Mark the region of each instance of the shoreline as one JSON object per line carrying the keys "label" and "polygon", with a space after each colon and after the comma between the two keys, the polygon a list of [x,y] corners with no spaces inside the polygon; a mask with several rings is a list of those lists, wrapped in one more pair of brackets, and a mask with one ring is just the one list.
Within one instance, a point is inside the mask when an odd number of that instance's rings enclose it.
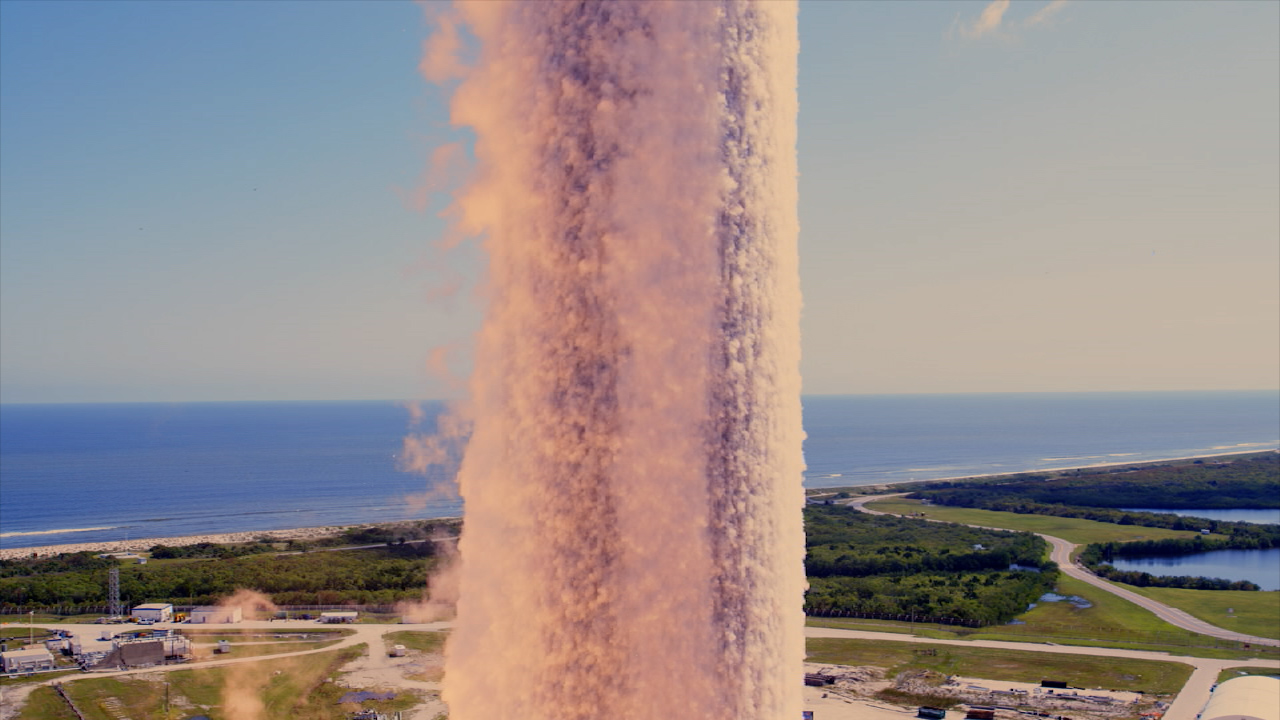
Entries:
{"label": "shoreline", "polygon": [[312,540],[336,535],[349,528],[398,523],[375,523],[276,530],[261,530],[169,537],[145,538],[9,548],[0,548],[0,561],[35,556],[46,557],[64,553],[74,553],[88,551],[99,553],[129,553],[144,552],[154,545],[161,544],[173,547],[187,546],[202,543],[227,544],[252,542],[264,537],[270,537],[272,541],[282,542],[290,540]]}
{"label": "shoreline", "polygon": [[[271,530],[239,531],[170,537],[158,537],[6,548],[0,548],[0,561],[35,556],[42,557],[86,551],[101,553],[143,552],[157,544],[179,547],[205,542],[217,544],[246,543],[268,536],[273,541],[310,540],[337,535],[350,528],[371,527],[403,524],[406,520]],[[846,489],[860,489],[921,483],[954,481],[1019,475],[1043,472],[1056,472],[1114,467],[1137,467],[1171,462],[1215,458],[1232,458],[1244,455],[1260,455],[1268,453],[1280,453],[1279,448],[1186,456],[1131,462],[1103,463],[1091,465],[1047,468],[1010,472],[923,479],[895,480],[872,482],[862,485],[849,485],[805,489],[805,498]],[[417,520],[435,520],[447,518],[420,518]]]}
{"label": "shoreline", "polygon": [[1234,458],[1245,455],[1280,454],[1280,448],[1264,448],[1249,450],[1173,457],[1125,462],[1107,462],[1094,464],[1032,469],[1006,472],[916,479],[875,481],[857,485],[835,485],[816,488],[806,488],[806,496],[832,491],[919,483],[948,482],[1000,477],[1009,477],[1046,472],[1061,472],[1075,470],[1092,470],[1106,468],[1132,467],[1136,468],[1173,462],[1219,458]]}

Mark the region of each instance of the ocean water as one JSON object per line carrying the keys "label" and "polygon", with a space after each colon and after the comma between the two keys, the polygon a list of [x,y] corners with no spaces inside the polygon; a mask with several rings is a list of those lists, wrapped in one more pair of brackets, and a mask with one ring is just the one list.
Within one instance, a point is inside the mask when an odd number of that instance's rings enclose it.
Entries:
{"label": "ocean water", "polygon": [[[403,404],[392,402],[253,403],[0,405],[0,548],[387,521],[461,515],[461,503],[447,491],[443,479],[400,472],[396,462],[411,419]],[[806,486],[835,487],[1271,449],[1280,447],[1280,391],[1248,392],[813,396],[804,398]]]}

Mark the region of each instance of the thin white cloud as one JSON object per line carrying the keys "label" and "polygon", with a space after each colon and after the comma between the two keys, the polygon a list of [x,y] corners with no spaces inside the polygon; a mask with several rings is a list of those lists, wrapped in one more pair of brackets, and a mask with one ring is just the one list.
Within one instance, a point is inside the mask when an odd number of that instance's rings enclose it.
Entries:
{"label": "thin white cloud", "polygon": [[1032,27],[1048,21],[1062,9],[1067,4],[1068,0],[1052,0],[1048,4],[1041,8],[1023,23],[1025,27]]}
{"label": "thin white cloud", "polygon": [[960,30],[965,37],[975,39],[999,30],[1005,13],[1009,8],[1010,0],[994,0],[985,7],[979,17],[970,23],[961,23]]}
{"label": "thin white cloud", "polygon": [[1044,24],[1060,12],[1069,0],[1052,0],[1040,8],[1035,13],[1023,20],[1005,20],[1005,16],[1011,5],[1011,0],[992,0],[977,17],[969,21],[964,21],[957,18],[954,28],[965,38],[973,40],[988,36],[1007,36],[1011,33]]}

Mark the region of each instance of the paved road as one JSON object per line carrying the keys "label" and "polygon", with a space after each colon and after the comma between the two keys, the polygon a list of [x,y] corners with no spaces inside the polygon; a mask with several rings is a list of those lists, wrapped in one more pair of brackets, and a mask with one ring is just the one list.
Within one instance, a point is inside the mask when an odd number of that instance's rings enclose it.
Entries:
{"label": "paved road", "polygon": [[1194,720],[1210,697],[1210,691],[1222,669],[1234,667],[1262,667],[1280,670],[1280,660],[1237,660],[1202,658],[1186,656],[1172,656],[1166,653],[1080,646],[1067,646],[1031,643],[973,640],[939,640],[887,633],[812,627],[806,627],[806,637],[825,638],[845,638],[869,640],[880,642],[900,642],[987,648],[1072,655],[1084,655],[1110,657],[1120,659],[1139,659],[1182,663],[1194,667],[1193,673],[1164,716],[1163,720]]}
{"label": "paved road", "polygon": [[[1038,534],[1052,545],[1051,559],[1059,565],[1063,572],[1070,576],[1112,593],[1153,613],[1166,622],[1190,631],[1223,639],[1261,645],[1280,646],[1280,640],[1244,634],[1216,626],[1195,617],[1184,611],[1138,594],[1112,583],[1097,576],[1071,559],[1071,554],[1078,546],[1063,539],[1043,534]],[[907,493],[896,493],[858,498],[848,504],[853,508],[871,514],[887,514],[866,508],[867,502],[901,496]]]}
{"label": "paved road", "polygon": [[1078,546],[1060,538],[1039,534],[1053,546],[1051,558],[1068,575],[1112,593],[1150,611],[1166,622],[1197,633],[1230,640],[1261,645],[1280,646],[1280,640],[1244,634],[1219,627],[1199,619],[1180,609],[1169,606],[1126,589],[1099,577],[1071,559],[1071,554]]}
{"label": "paved road", "polygon": [[[1265,667],[1280,671],[1280,660],[1228,660],[1169,655],[1165,653],[1101,648],[997,641],[928,639],[899,634],[812,627],[805,627],[806,637],[863,639],[881,642],[898,642],[977,647],[1074,655],[1085,655],[1152,660],[1183,663],[1194,667],[1193,674],[1166,714],[1164,720],[1193,720],[1208,700],[1211,688],[1221,670],[1231,667]],[[409,630],[441,631],[450,628],[448,621],[426,624],[357,624],[342,626],[355,632],[329,647],[262,656],[213,660],[112,672],[69,675],[40,682],[5,688],[2,706],[13,710],[32,688],[56,682],[65,682],[83,678],[96,678],[221,666],[330,651],[362,643],[367,643],[372,654],[382,655],[382,635],[389,632]],[[231,625],[208,625],[200,629],[234,631],[258,629],[280,632],[319,629],[315,621],[247,621]],[[96,635],[104,626],[78,624],[43,624],[39,627]],[[186,628],[165,623],[156,626]]]}
{"label": "paved road", "polygon": [[[43,681],[10,686],[0,689],[0,718],[6,718],[22,704],[26,697],[35,687],[87,678],[99,678],[215,667],[265,660],[270,660],[332,651],[363,643],[367,644],[371,655],[385,655],[381,638],[385,633],[409,630],[438,631],[450,628],[448,621],[425,624],[359,624],[341,625],[341,629],[355,631],[337,643],[325,647],[266,655],[201,661],[118,671],[85,673],[59,676]],[[238,631],[260,629],[281,632],[314,631],[333,628],[313,621],[284,620],[280,621],[249,621],[233,624],[205,624],[196,628],[187,624],[158,623],[146,629],[159,628]],[[40,623],[38,627],[66,631],[84,636],[95,637],[104,629],[122,632],[139,629],[136,625],[107,625],[60,623]]]}

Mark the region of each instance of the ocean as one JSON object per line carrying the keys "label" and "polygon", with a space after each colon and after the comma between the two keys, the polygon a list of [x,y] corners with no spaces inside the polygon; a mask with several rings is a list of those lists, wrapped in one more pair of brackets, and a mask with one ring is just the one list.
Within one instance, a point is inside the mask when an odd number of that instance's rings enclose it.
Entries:
{"label": "ocean", "polygon": [[[349,524],[461,515],[462,505],[441,480],[398,470],[402,439],[410,428],[410,415],[403,402],[348,402],[0,405],[0,547],[10,548],[69,543]],[[1280,448],[1280,391],[810,396],[804,398],[806,487],[840,487]],[[427,404],[427,431],[435,407]]]}

